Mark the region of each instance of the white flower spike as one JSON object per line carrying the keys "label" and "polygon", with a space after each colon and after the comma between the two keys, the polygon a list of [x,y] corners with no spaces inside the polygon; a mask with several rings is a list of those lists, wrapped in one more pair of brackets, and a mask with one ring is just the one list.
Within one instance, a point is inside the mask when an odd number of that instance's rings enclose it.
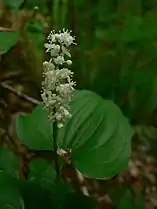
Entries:
{"label": "white flower spike", "polygon": [[57,34],[54,30],[49,34],[48,38],[49,42],[45,44],[46,52],[50,53],[51,58],[49,62],[45,61],[43,64],[44,71],[43,74],[42,91],[41,97],[43,101],[42,103],[44,108],[48,111],[49,117],[49,118],[52,122],[56,121],[59,128],[63,127],[66,120],[67,119],[71,117],[71,115],[69,111],[69,106],[68,104],[71,99],[74,90],[75,82],[72,81],[73,73],[72,71],[67,68],[67,67],[73,63],[70,59],[65,60],[65,56],[66,56],[70,58],[71,56],[69,47],[73,44],[77,44],[74,42],[76,38],[71,36],[71,31],[70,31],[63,29],[63,31],[59,31]]}

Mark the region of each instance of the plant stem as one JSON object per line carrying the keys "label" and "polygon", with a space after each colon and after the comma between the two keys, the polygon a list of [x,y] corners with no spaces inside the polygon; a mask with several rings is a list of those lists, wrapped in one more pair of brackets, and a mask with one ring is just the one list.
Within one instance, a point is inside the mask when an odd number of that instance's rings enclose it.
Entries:
{"label": "plant stem", "polygon": [[60,175],[59,162],[57,152],[58,147],[57,144],[57,128],[58,130],[57,124],[55,121],[53,124],[53,137],[54,149],[54,153],[55,167],[56,172],[57,176],[57,179],[60,179]]}

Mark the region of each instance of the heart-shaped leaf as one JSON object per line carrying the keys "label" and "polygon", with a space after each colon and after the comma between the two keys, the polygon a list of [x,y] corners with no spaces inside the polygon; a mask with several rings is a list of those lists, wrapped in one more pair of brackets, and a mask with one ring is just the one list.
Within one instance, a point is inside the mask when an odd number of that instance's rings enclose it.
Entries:
{"label": "heart-shaped leaf", "polygon": [[47,112],[39,105],[34,109],[32,113],[27,116],[25,116],[19,115],[16,121],[16,128],[19,139],[26,145],[30,148],[32,149],[39,150],[52,150],[52,146],[53,144],[52,140],[53,128],[53,124],[49,122]]}
{"label": "heart-shaped leaf", "polygon": [[[89,91],[76,91],[74,96],[70,105],[72,117],[65,125],[66,126],[58,131],[58,139],[57,139],[59,147],[64,149],[71,148],[72,150],[72,161],[78,170],[86,176],[90,178],[95,178],[104,179],[112,177],[121,171],[127,166],[129,158],[131,154],[131,147],[132,129],[127,120],[123,115],[118,107],[112,101],[104,100],[96,94]],[[53,148],[52,139],[52,124],[48,120],[47,113],[43,110],[41,106],[38,106],[28,117],[20,116],[17,121],[17,133],[22,142],[32,149],[45,149],[49,150]]]}
{"label": "heart-shaped leaf", "polygon": [[72,149],[72,161],[77,169],[87,177],[92,178],[96,178],[103,179],[112,177],[123,170],[127,166],[131,153],[131,147],[132,129],[129,124],[127,119],[123,115],[117,105],[111,101],[105,100],[100,97],[96,94],[89,91],[76,91],[76,92],[71,103],[71,108],[72,118],[66,123],[65,127],[59,130],[58,135],[58,141],[59,147],[64,149],[68,148]]}

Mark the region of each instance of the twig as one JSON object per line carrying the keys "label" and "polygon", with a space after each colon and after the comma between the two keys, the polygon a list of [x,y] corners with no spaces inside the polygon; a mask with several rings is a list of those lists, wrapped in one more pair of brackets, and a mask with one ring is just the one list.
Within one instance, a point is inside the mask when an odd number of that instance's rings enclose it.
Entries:
{"label": "twig", "polygon": [[0,32],[3,32],[1,31],[5,32],[12,31],[16,31],[11,28],[7,28],[0,26]]}
{"label": "twig", "polygon": [[1,84],[0,82],[1,87],[2,87],[10,91],[23,99],[25,99],[25,100],[37,105],[40,104],[40,101],[37,100],[31,97],[26,95],[26,94],[23,93],[18,91],[7,84],[3,82]]}

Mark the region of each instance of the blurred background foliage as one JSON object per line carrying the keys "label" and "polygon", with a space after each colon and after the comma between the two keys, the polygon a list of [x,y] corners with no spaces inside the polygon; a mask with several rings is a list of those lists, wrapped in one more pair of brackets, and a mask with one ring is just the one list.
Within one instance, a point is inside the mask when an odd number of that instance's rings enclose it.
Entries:
{"label": "blurred background foliage", "polygon": [[[73,31],[73,35],[75,35],[78,45],[73,51],[73,63],[72,70],[74,71],[78,89],[88,89],[98,93],[105,98],[113,99],[122,109],[125,115],[129,117],[132,123],[152,123],[157,126],[154,111],[156,112],[157,96],[157,11],[156,0],[147,1],[143,0],[100,0],[96,1],[86,0],[87,1],[79,0],[32,0],[5,0],[1,1],[0,22],[1,26],[17,32],[4,34],[3,28],[0,33],[0,39],[4,41],[1,47],[1,74],[6,73],[11,67],[11,71],[21,71],[25,74],[30,75],[32,84],[31,92],[40,88],[40,81],[42,69],[42,62],[45,58],[43,45],[47,35],[52,29],[57,29],[68,28]],[[12,42],[13,48],[3,55],[3,46],[4,42]]]}
{"label": "blurred background foliage", "polygon": [[[41,79],[42,71],[42,62],[47,59],[44,48],[44,43],[49,32],[54,29],[59,30],[63,28],[68,28],[76,38],[77,46],[72,49],[72,58],[73,62],[72,69],[75,74],[75,79],[77,83],[77,89],[87,89],[97,93],[106,99],[112,99],[122,109],[123,113],[127,116],[134,127],[135,132],[143,136],[144,141],[149,136],[154,139],[151,145],[151,151],[157,154],[157,113],[157,0],[89,0],[0,0],[0,85],[4,82],[16,89],[18,91],[40,100]],[[152,168],[150,161],[145,154],[144,158],[138,150],[138,156],[142,157],[143,164],[140,168],[140,176],[152,169],[156,177],[156,165]],[[12,96],[9,102],[11,111],[19,111],[20,102],[12,101]],[[119,208],[126,208],[125,203],[125,197],[128,201],[132,198],[129,191],[120,204]],[[139,180],[139,173],[130,167],[133,171],[134,180]],[[4,89],[0,90],[1,99],[6,96]],[[144,126],[154,126],[146,130]],[[133,151],[137,148],[137,144],[133,145]],[[142,125],[139,130],[137,125]],[[115,182],[113,188],[115,191]],[[152,181],[153,186],[156,184]],[[156,196],[153,201],[157,200]],[[143,208],[139,204],[139,208]],[[30,104],[28,109],[30,110]]]}

